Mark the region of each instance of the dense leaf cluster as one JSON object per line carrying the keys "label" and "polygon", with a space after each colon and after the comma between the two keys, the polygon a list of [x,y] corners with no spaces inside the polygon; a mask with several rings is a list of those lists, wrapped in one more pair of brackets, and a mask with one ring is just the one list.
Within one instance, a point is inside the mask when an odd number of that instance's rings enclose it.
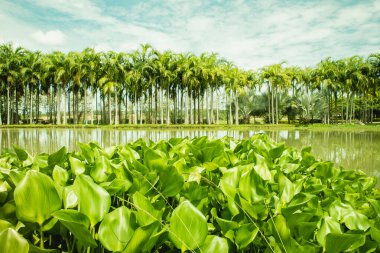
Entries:
{"label": "dense leaf cluster", "polygon": [[375,178],[367,177],[364,173],[335,167],[331,162],[318,161],[311,155],[309,147],[298,151],[271,140],[265,135],[258,134],[249,139],[236,141],[230,138],[211,140],[205,137],[190,139],[175,138],[155,143],[141,140],[121,146],[102,148],[95,143],[79,144],[80,151],[67,153],[65,147],[52,154],[40,154],[33,157],[22,149],[15,147],[15,153],[5,153],[0,159],[0,252],[102,252],[106,251],[121,252],[315,252],[374,252],[380,250],[380,197]]}

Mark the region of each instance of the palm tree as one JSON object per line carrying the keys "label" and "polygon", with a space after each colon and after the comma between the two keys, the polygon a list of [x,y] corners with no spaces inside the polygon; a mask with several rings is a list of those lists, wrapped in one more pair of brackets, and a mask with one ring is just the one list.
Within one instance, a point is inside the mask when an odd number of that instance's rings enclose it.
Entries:
{"label": "palm tree", "polygon": [[10,96],[10,92],[13,86],[14,88],[19,77],[20,71],[22,64],[22,57],[25,53],[25,49],[21,47],[18,47],[14,49],[12,44],[4,44],[0,46],[0,56],[2,63],[2,71],[1,76],[4,83],[6,87],[5,87],[7,95],[7,125],[11,124],[11,119]]}

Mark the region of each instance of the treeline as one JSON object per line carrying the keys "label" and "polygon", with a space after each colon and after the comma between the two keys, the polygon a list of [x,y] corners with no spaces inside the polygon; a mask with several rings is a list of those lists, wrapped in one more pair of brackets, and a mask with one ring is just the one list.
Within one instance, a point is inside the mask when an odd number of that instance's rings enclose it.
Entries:
{"label": "treeline", "polygon": [[355,56],[350,58],[335,60],[328,58],[317,64],[315,68],[304,68],[289,66],[283,63],[266,66],[256,71],[239,69],[231,62],[221,58],[217,54],[205,53],[199,56],[189,53],[179,54],[169,51],[159,52],[146,43],[138,49],[127,53],[110,51],[98,53],[89,48],[79,52],[70,52],[66,54],[61,52],[45,53],[30,51],[20,47],[15,48],[10,44],[1,44],[0,49],[0,124],[40,123],[69,124],[118,124],[122,123],[141,124],[218,124],[221,118],[229,124],[237,124],[248,121],[251,116],[259,116],[264,118],[266,122],[276,124],[286,115],[289,121],[312,122],[321,121],[326,124],[356,120],[371,123],[379,110],[380,54],[373,54],[366,58]]}

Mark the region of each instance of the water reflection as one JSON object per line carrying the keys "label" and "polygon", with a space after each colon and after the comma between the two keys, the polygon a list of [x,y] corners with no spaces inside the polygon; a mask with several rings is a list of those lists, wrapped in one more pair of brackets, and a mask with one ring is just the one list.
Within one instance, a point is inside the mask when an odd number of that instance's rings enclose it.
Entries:
{"label": "water reflection", "polygon": [[[51,153],[57,150],[62,146],[66,146],[68,150],[73,150],[77,149],[76,142],[84,142],[95,141],[104,147],[132,142],[140,138],[154,141],[171,139],[172,137],[185,138],[183,137],[193,138],[199,136],[207,136],[211,138],[221,138],[227,135],[237,139],[248,138],[257,133],[252,130],[206,130],[202,129],[190,130],[172,130],[168,131],[156,130],[95,129],[59,129],[8,129],[2,128],[0,131],[0,152],[7,148],[11,148],[14,144],[27,149],[30,153],[35,154],[45,152]],[[380,148],[380,132],[342,132],[283,130],[267,131],[268,135],[277,141],[284,141],[287,145],[299,148],[306,146],[311,146],[314,154],[320,159],[333,161],[347,168],[360,169],[380,179],[380,156],[378,155]]]}

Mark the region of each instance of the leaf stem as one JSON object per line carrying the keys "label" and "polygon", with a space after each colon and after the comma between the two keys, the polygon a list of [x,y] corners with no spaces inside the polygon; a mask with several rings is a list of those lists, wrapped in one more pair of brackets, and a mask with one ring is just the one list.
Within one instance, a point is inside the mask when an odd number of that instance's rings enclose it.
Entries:
{"label": "leaf stem", "polygon": [[42,227],[42,225],[40,225],[40,248],[43,249],[44,249],[44,237]]}

